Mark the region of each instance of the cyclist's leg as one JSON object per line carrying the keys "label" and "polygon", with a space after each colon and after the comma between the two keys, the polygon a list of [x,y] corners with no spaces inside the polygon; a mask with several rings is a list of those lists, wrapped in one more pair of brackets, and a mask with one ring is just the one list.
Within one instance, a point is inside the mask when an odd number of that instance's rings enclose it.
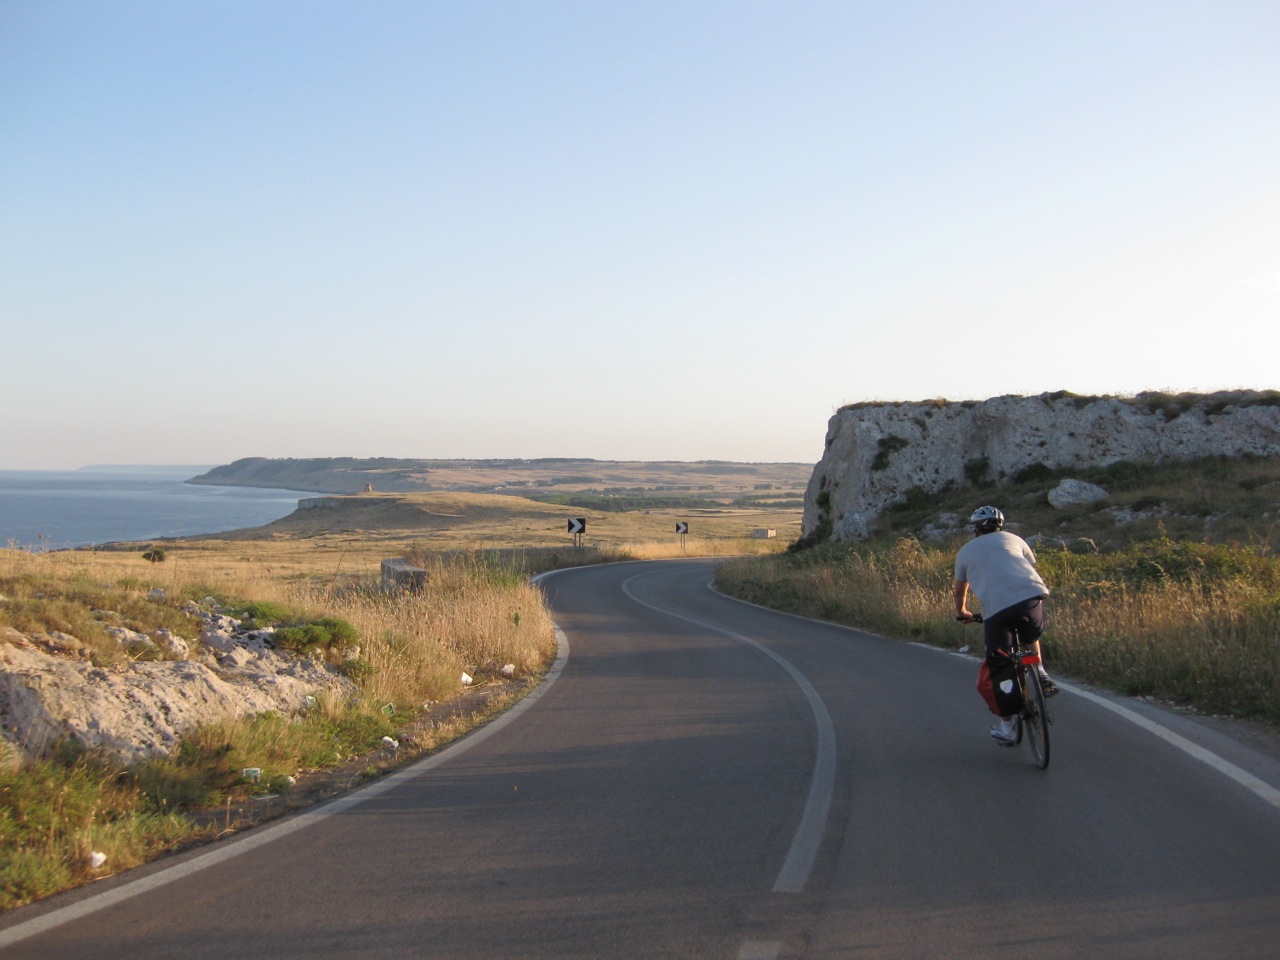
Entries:
{"label": "cyclist's leg", "polygon": [[1039,637],[1044,633],[1046,625],[1045,612],[1043,598],[1034,598],[1012,608],[1017,611],[1017,621],[1013,626],[1023,646],[1039,652]]}
{"label": "cyclist's leg", "polygon": [[989,657],[998,651],[1002,651],[1007,654],[1011,654],[1014,637],[1014,632],[1008,619],[997,615],[985,619],[983,623],[985,654]]}
{"label": "cyclist's leg", "polygon": [[1044,604],[1042,599],[1037,599],[1026,604],[1023,617],[1015,625],[1021,645],[1025,648],[1034,652],[1040,659],[1036,669],[1040,679],[1044,697],[1051,697],[1058,692],[1058,687],[1049,676],[1045,667],[1040,641],[1046,625]]}

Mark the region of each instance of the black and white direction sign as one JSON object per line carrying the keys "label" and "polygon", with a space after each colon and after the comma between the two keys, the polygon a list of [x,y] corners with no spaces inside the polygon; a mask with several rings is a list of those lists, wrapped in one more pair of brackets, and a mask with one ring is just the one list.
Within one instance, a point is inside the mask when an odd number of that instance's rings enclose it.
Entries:
{"label": "black and white direction sign", "polygon": [[586,528],[586,518],[570,518],[568,521],[568,532],[571,534],[581,534],[585,532]]}
{"label": "black and white direction sign", "polygon": [[684,535],[688,533],[688,522],[677,522],[675,531],[677,534]]}

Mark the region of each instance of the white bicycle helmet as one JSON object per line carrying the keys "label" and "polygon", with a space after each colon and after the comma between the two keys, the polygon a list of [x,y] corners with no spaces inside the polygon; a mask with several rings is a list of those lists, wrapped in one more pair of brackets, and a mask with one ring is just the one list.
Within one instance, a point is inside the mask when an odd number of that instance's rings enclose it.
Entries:
{"label": "white bicycle helmet", "polygon": [[1000,530],[1004,526],[1005,518],[1001,511],[992,506],[983,506],[976,509],[970,518],[970,523],[984,532],[992,532]]}

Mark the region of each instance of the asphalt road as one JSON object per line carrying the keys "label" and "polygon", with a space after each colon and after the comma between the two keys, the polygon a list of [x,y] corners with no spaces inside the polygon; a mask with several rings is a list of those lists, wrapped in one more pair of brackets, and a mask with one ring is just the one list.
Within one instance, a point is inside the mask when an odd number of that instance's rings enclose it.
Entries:
{"label": "asphalt road", "polygon": [[988,716],[973,687],[977,662],[919,646],[761,610],[710,591],[710,561],[672,561],[563,571],[543,580],[564,639],[554,678],[520,708],[449,749],[343,799],[220,843],[0,917],[0,956],[19,958],[533,958],[1060,958],[1275,958],[1280,946],[1280,761],[1201,722],[1070,685],[1054,700],[1053,761],[1047,772],[1033,768],[1027,749],[1004,749],[987,740]]}

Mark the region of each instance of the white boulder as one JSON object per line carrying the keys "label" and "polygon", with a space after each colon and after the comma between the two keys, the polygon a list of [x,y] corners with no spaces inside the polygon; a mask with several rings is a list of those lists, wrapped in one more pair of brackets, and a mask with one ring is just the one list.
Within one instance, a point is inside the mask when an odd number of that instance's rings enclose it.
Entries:
{"label": "white boulder", "polygon": [[1098,485],[1074,479],[1064,479],[1060,484],[1048,493],[1047,498],[1050,505],[1057,509],[1064,509],[1076,506],[1086,505],[1107,500],[1109,496],[1106,490]]}

